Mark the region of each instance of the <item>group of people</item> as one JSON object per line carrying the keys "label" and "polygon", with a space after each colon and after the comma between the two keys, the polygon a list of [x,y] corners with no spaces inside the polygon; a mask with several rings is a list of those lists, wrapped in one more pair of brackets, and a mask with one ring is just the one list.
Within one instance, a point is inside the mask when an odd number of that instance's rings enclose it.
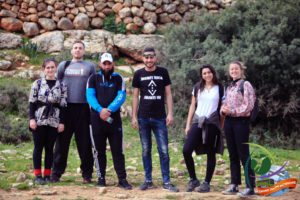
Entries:
{"label": "group of people", "polygon": [[[45,77],[35,81],[32,85],[29,99],[30,107],[30,128],[33,134],[34,144],[33,156],[35,179],[36,184],[55,183],[59,181],[66,168],[70,142],[74,133],[81,164],[80,167],[82,171],[83,183],[91,183],[94,162],[98,179],[97,187],[106,187],[106,142],[108,138],[111,149],[114,167],[118,177],[118,186],[127,190],[132,189],[132,185],[128,183],[125,166],[125,157],[123,151],[123,130],[120,109],[126,98],[126,92],[124,78],[119,74],[114,72],[114,63],[112,55],[108,53],[102,54],[100,58],[100,70],[97,74],[94,64],[83,60],[85,52],[85,45],[81,40],[76,40],[71,48],[72,60],[62,62],[57,66],[53,58],[45,59],[42,66],[45,73]],[[198,186],[197,192],[210,192],[210,184],[216,164],[216,153],[223,154],[224,146],[221,131],[224,127],[230,160],[231,180],[231,186],[222,194],[235,194],[239,192],[238,187],[241,182],[241,173],[240,160],[248,172],[247,189],[238,195],[245,196],[254,195],[255,179],[254,173],[251,167],[246,168],[246,163],[249,158],[249,146],[245,143],[249,142],[249,117],[255,101],[255,93],[250,83],[244,80],[244,68],[241,62],[235,61],[229,64],[229,74],[233,81],[226,91],[217,77],[215,69],[209,64],[203,65],[200,69],[200,80],[194,87],[192,91],[192,98],[188,114],[185,131],[186,137],[183,149],[183,155],[190,178],[186,191],[189,192],[194,191]],[[148,47],[143,50],[143,60],[145,67],[135,72],[132,83],[133,90],[132,105],[132,127],[139,130],[140,139],[142,146],[142,157],[145,175],[145,182],[138,188],[144,191],[153,187],[152,176],[152,131],[154,134],[158,150],[164,190],[179,192],[178,188],[170,182],[170,160],[168,150],[168,133],[167,126],[173,125],[173,105],[171,89],[171,81],[167,69],[156,65],[157,54],[154,48]],[[194,161],[192,156],[193,150],[198,154],[207,154],[207,167],[205,179],[201,185],[196,175]],[[44,176],[42,176],[41,161],[43,148],[45,148]],[[239,91],[242,82],[244,91]]]}

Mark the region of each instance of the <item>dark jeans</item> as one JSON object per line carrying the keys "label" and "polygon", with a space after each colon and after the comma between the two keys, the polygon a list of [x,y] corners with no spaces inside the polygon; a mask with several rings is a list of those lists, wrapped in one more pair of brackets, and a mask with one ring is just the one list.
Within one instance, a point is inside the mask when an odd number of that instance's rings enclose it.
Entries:
{"label": "dark jeans", "polygon": [[[226,117],[224,126],[227,145],[229,153],[230,160],[231,180],[231,184],[241,184],[241,171],[240,160],[244,168],[249,157],[250,156],[249,151],[249,145],[244,143],[249,143],[249,118],[243,117]],[[245,177],[245,179],[249,178],[250,184],[249,186],[247,182],[247,187],[255,187],[255,176],[254,172],[251,167],[251,158],[248,165],[248,177]]]}
{"label": "dark jeans", "polygon": [[107,160],[106,155],[106,142],[108,138],[111,149],[114,167],[118,176],[119,180],[126,179],[125,161],[125,157],[123,153],[123,130],[120,115],[118,116],[112,117],[114,120],[112,124],[110,124],[100,119],[99,115],[92,111],[91,116],[91,121],[93,133],[92,139],[94,142],[97,154],[97,158],[95,159],[95,163],[98,177],[105,177],[106,171]]}
{"label": "dark jeans", "polygon": [[215,169],[216,161],[216,146],[215,148],[216,143],[217,135],[219,131],[216,127],[212,125],[208,125],[208,131],[206,144],[202,144],[202,129],[198,127],[198,123],[194,123],[191,127],[186,138],[183,149],[183,153],[187,169],[188,169],[189,175],[191,179],[196,179],[195,169],[194,162],[192,155],[193,151],[200,145],[204,145],[204,147],[207,152],[207,159],[206,174],[205,181],[209,184],[211,180]]}
{"label": "dark jeans", "polygon": [[170,182],[169,171],[169,160],[170,162],[168,151],[168,134],[166,124],[166,120],[164,119],[144,118],[140,118],[138,119],[139,125],[139,130],[140,138],[142,145],[142,156],[145,174],[145,181],[152,181],[152,159],[151,155],[152,145],[152,138],[151,131],[153,130],[156,139],[158,152],[160,157],[160,165],[163,179],[163,183],[168,183]]}
{"label": "dark jeans", "polygon": [[56,138],[58,133],[56,128],[48,126],[37,126],[37,130],[33,131],[34,148],[33,155],[33,159],[34,169],[41,169],[41,164],[43,148],[45,148],[45,152],[44,167],[46,169],[51,169],[51,167],[53,160],[53,149]]}
{"label": "dark jeans", "polygon": [[56,142],[54,156],[52,176],[59,178],[64,173],[66,168],[70,142],[74,132],[75,134],[75,139],[81,162],[80,168],[81,168],[83,177],[88,178],[92,177],[93,167],[93,156],[92,152],[90,136],[89,131],[89,124],[90,112],[88,104],[78,104],[68,103],[66,111],[65,127],[65,131],[58,136]]}

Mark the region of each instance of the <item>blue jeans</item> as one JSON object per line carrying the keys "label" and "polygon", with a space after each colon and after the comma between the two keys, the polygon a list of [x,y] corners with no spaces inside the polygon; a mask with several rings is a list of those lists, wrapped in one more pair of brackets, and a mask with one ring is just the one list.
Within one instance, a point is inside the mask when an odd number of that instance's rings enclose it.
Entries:
{"label": "blue jeans", "polygon": [[138,120],[139,124],[139,128],[140,138],[142,145],[142,156],[145,174],[145,181],[152,181],[152,160],[151,156],[152,144],[151,130],[153,130],[156,139],[158,152],[160,157],[160,165],[163,179],[163,183],[168,183],[170,182],[169,171],[169,160],[170,162],[168,151],[168,134],[166,125],[166,121],[165,119],[143,118],[139,118]]}

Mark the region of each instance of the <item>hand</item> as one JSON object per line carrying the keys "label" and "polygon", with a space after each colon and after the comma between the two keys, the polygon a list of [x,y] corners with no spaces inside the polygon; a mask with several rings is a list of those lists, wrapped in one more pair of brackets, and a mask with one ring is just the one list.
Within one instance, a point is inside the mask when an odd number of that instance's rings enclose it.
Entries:
{"label": "hand", "polygon": [[171,126],[173,123],[173,118],[172,114],[168,114],[167,118],[166,119],[166,124],[167,126]]}
{"label": "hand", "polygon": [[131,120],[132,127],[136,130],[139,128],[137,119],[136,118],[132,118],[132,122]]}
{"label": "hand", "polygon": [[106,121],[109,116],[110,118],[111,112],[111,110],[107,109],[108,108],[103,108],[100,113],[100,118],[105,121]]}
{"label": "hand", "polygon": [[190,127],[186,127],[185,132],[186,136],[187,136],[190,129]]}
{"label": "hand", "polygon": [[225,114],[225,115],[229,115],[230,113],[230,107],[228,106],[223,105],[221,108],[221,112]]}
{"label": "hand", "polygon": [[37,124],[35,120],[36,119],[30,119],[30,127],[32,130],[36,130],[37,126]]}
{"label": "hand", "polygon": [[64,131],[64,124],[59,124],[58,127],[58,133],[60,133]]}

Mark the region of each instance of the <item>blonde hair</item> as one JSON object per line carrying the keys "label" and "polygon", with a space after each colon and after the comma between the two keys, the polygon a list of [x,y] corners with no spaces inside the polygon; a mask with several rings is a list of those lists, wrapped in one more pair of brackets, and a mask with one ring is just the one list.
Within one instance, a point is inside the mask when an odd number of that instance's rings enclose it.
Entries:
{"label": "blonde hair", "polygon": [[231,64],[235,64],[239,66],[242,72],[241,73],[241,78],[245,79],[246,78],[245,73],[245,71],[247,68],[243,62],[239,61],[233,61],[229,63],[228,70],[228,72]]}

